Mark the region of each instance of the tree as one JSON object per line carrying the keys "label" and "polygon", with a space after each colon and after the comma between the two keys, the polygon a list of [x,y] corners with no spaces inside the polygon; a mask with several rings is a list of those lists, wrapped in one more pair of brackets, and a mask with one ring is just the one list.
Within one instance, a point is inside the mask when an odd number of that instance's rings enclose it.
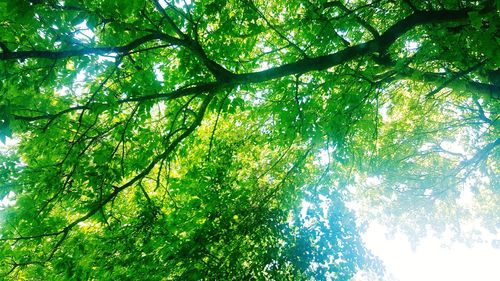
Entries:
{"label": "tree", "polygon": [[474,212],[491,221],[499,210],[498,179],[498,143],[499,54],[497,1],[397,1],[385,0],[363,1],[200,1],[24,0],[0,2],[0,62],[1,66],[0,141],[13,135],[20,140],[16,149],[2,155],[0,195],[15,194],[15,204],[1,211],[0,274],[9,279],[189,280],[208,279],[254,279],[258,280],[321,279],[348,280],[360,269],[384,274],[379,261],[365,249],[359,235],[363,228],[347,203],[366,205],[359,218],[379,217],[417,231],[431,221],[439,231],[449,226],[455,213],[466,212],[456,203],[465,189],[473,193],[478,206]]}

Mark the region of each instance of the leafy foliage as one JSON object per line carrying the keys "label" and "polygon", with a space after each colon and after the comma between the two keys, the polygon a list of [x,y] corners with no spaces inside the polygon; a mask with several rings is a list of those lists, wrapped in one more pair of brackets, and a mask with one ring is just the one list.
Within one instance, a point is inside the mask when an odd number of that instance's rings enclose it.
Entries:
{"label": "leafy foliage", "polygon": [[[201,280],[348,280],[361,270],[383,275],[382,264],[365,249],[360,237],[365,220],[379,219],[415,236],[430,225],[437,231],[461,227],[454,217],[481,216],[493,232],[499,228],[498,165],[499,54],[497,1],[318,1],[271,1],[249,0],[204,1],[25,0],[0,2],[0,142],[15,137],[20,144],[0,155],[0,196],[15,195],[15,204],[2,207],[0,221],[0,274],[10,280]],[[466,192],[472,194],[467,206],[461,203]],[[348,206],[355,201],[357,214]]]}

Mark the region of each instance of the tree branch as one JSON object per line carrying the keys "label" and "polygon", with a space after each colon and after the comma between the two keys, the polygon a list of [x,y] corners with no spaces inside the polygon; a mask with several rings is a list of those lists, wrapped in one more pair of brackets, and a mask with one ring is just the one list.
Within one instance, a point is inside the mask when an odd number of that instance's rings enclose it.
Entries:
{"label": "tree branch", "polygon": [[469,165],[478,163],[483,160],[485,160],[489,156],[491,152],[496,146],[500,145],[500,138],[498,138],[493,142],[489,143],[482,148],[480,148],[472,158],[467,160],[462,161],[458,167],[463,168]]}
{"label": "tree branch", "polygon": [[422,72],[409,67],[404,67],[397,72],[395,79],[410,79],[416,81],[434,84],[438,87],[426,96],[430,96],[445,87],[448,87],[456,89],[462,89],[471,92],[476,93],[496,99],[500,99],[500,85],[489,84],[470,80],[460,80],[459,77],[464,76],[463,72],[453,73],[451,79],[439,73],[426,72]]}
{"label": "tree branch", "polygon": [[[162,14],[163,18],[165,18],[166,19],[170,26],[179,37],[183,39],[187,39],[188,38],[187,35],[182,32],[175,23],[172,18],[168,15],[166,11],[160,4],[157,0],[154,0],[152,1],[157,10]],[[169,0],[165,0],[167,1]]]}
{"label": "tree branch", "polygon": [[169,35],[157,32],[158,33],[152,33],[139,38],[123,46],[111,47],[92,47],[69,50],[56,51],[36,50],[24,51],[4,52],[0,53],[0,60],[10,60],[36,58],[57,59],[85,55],[104,55],[112,53],[124,54],[148,42],[159,40],[165,41],[178,46],[184,46],[185,42]]}
{"label": "tree branch", "polygon": [[[360,17],[358,15],[354,14],[354,17],[357,22],[373,35],[374,39],[380,36],[379,32],[371,25],[366,21]],[[339,1],[332,1],[334,2],[329,2],[325,3],[324,7],[336,7],[343,11],[347,15],[353,14],[354,12],[354,11],[349,10],[346,6]]]}
{"label": "tree branch", "polygon": [[[167,101],[175,99],[186,96],[193,95],[198,93],[209,92],[216,89],[221,84],[212,82],[192,86],[178,89],[171,92],[165,93],[160,93],[147,95],[136,97],[117,100],[117,104],[122,104],[132,102],[139,102],[158,99],[162,99]],[[92,109],[92,107],[99,106],[109,106],[105,103],[90,103],[90,104],[74,106],[58,112],[53,114],[47,114],[35,116],[31,116],[13,115],[14,119],[19,120],[27,121],[48,120],[53,120],[67,113],[75,111]]]}
{"label": "tree branch", "polygon": [[313,71],[325,70],[334,66],[339,65],[363,56],[372,54],[376,52],[383,52],[395,42],[400,37],[408,31],[417,26],[426,24],[448,22],[467,20],[469,10],[448,10],[434,11],[416,12],[409,16],[399,21],[390,27],[382,34],[373,40],[350,47],[332,54],[325,55],[313,58],[306,58],[266,70],[257,72],[242,74],[237,74],[234,79],[237,84],[258,83],[296,74],[301,74]]}

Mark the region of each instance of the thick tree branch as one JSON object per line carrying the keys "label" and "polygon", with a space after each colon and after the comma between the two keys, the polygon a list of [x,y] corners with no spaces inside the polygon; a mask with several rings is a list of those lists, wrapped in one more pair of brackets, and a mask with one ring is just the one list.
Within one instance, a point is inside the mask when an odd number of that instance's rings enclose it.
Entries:
{"label": "thick tree branch", "polygon": [[112,47],[92,47],[76,49],[72,50],[54,51],[37,50],[4,52],[0,53],[0,60],[10,60],[34,58],[59,59],[76,56],[89,55],[104,55],[112,53],[124,54],[148,42],[159,40],[165,41],[175,45],[181,46],[185,45],[185,42],[177,38],[161,33],[151,33],[122,46]]}
{"label": "thick tree branch", "polygon": [[370,55],[376,52],[383,52],[405,33],[417,26],[426,24],[459,21],[467,19],[469,10],[444,10],[440,11],[434,11],[416,12],[394,24],[378,37],[367,42],[356,45],[334,53],[313,58],[305,58],[292,63],[287,64],[262,71],[236,75],[234,79],[235,83],[254,83],[263,82],[290,75],[306,73],[312,71],[324,70],[340,64],[345,63],[366,55]]}
{"label": "thick tree branch", "polygon": [[[161,93],[120,100],[117,103],[121,103],[159,99],[173,99],[197,93],[211,90],[224,85],[232,85],[263,82],[291,75],[326,69],[375,52],[381,52],[387,48],[404,33],[418,25],[440,22],[465,20],[468,16],[467,10],[455,11],[443,11],[417,12],[396,23],[375,39],[340,51],[335,53],[314,58],[306,58],[287,64],[262,71],[243,74],[232,74],[216,63],[208,59],[200,47],[189,45],[194,50],[203,58],[217,76],[222,77],[218,83],[213,82],[176,90],[168,93]],[[81,54],[118,51],[128,51],[149,40],[166,38],[172,40],[170,36],[159,33],[151,34],[136,40],[122,47],[94,48],[69,51],[54,52],[46,51],[35,51],[0,53],[0,59],[4,56],[10,56],[18,58],[39,57],[64,57]],[[446,83],[451,86],[462,87],[478,92],[487,94],[495,98],[500,98],[500,90],[498,86],[471,81],[456,80]],[[55,114],[35,116],[13,116],[19,120],[32,121],[44,119],[53,119],[71,111],[88,109],[92,105],[78,106],[67,109]],[[422,81],[442,84],[447,81],[441,77],[431,73],[424,73],[421,77]],[[405,77],[419,77],[411,73],[405,73]],[[185,46],[186,41],[173,38]],[[408,68],[406,72],[414,70]]]}
{"label": "thick tree branch", "polygon": [[445,87],[449,87],[454,89],[458,89],[490,97],[496,99],[500,99],[500,86],[498,85],[490,84],[469,80],[458,79],[467,73],[465,72],[451,73],[451,79],[449,76],[438,73],[426,72],[422,72],[409,67],[404,67],[398,71],[396,76],[393,77],[396,79],[408,79],[436,85],[437,88],[427,95],[430,96],[436,93]]}
{"label": "thick tree branch", "polygon": [[[118,47],[108,47],[86,48],[74,50],[60,51],[24,51],[0,53],[0,60],[35,58],[50,58],[54,59],[89,54],[125,53],[149,41],[156,40],[163,40],[176,45],[181,45],[187,47],[197,55],[212,73],[216,76],[219,81],[230,84],[242,84],[263,82],[286,76],[314,71],[324,70],[332,67],[358,58],[366,55],[370,55],[376,52],[383,52],[399,38],[408,31],[419,25],[467,20],[469,9],[462,10],[418,11],[399,21],[390,27],[382,34],[373,40],[350,47],[332,54],[325,55],[313,58],[306,58],[266,70],[257,72],[234,75],[212,60],[207,57],[200,45],[190,39],[180,39],[161,33],[153,33],[137,39],[126,45]],[[489,7],[481,12],[488,12],[494,8]]]}
{"label": "thick tree branch", "polygon": [[332,54],[325,55],[314,58],[305,58],[295,62],[276,67],[263,71],[237,75],[232,77],[230,73],[221,66],[206,57],[198,45],[191,40],[181,39],[161,33],[151,33],[133,41],[127,45],[116,47],[107,47],[85,48],[73,50],[59,51],[41,51],[37,50],[27,51],[6,52],[0,53],[0,60],[5,60],[35,58],[46,58],[55,59],[90,54],[125,53],[149,41],[158,40],[166,41],[173,44],[187,47],[200,57],[210,70],[224,77],[223,81],[232,80],[231,83],[255,83],[262,82],[290,75],[305,73],[311,71],[323,70],[375,52],[380,52],[386,49],[405,33],[418,25],[466,20],[470,10],[465,9],[463,10],[421,11],[416,12],[394,24],[378,37],[370,41],[353,46]]}
{"label": "thick tree branch", "polygon": [[[350,47],[335,53],[314,58],[305,58],[292,63],[257,72],[242,74],[233,74],[207,57],[200,46],[189,40],[185,41],[160,33],[153,33],[137,39],[126,45],[119,47],[103,47],[64,51],[28,51],[0,53],[0,59],[17,59],[33,57],[46,58],[59,58],[85,54],[94,54],[114,52],[127,52],[146,42],[159,39],[186,46],[198,55],[219,81],[176,90],[168,93],[161,93],[119,100],[118,103],[137,102],[156,99],[164,99],[169,100],[201,92],[210,91],[218,87],[232,85],[263,82],[291,75],[327,69],[333,66],[341,64],[363,56],[372,54],[376,52],[382,52],[407,31],[419,25],[441,22],[466,20],[468,16],[467,10],[454,11],[444,10],[445,11],[416,12],[393,25],[378,37],[365,43]],[[403,76],[410,77],[421,77],[422,81],[441,85],[445,83],[451,87],[460,87],[488,95],[495,98],[500,98],[500,90],[498,86],[471,81],[464,81],[456,79],[449,81],[432,73],[425,73],[421,75],[414,75],[413,70],[407,67]],[[62,115],[73,111],[89,109],[92,105],[80,105],[56,113],[37,116],[25,116],[15,115],[14,118],[18,120],[33,121],[45,119],[52,120]]]}
{"label": "thick tree branch", "polygon": [[184,46],[188,48],[193,54],[197,56],[213,75],[220,81],[228,81],[231,74],[230,72],[219,64],[209,58],[208,57],[200,44],[197,40],[191,38],[178,27],[174,21],[168,14],[167,12],[161,5],[157,0],[152,1],[157,10],[162,14],[163,18],[167,20],[168,24],[181,39],[176,39],[182,41]]}

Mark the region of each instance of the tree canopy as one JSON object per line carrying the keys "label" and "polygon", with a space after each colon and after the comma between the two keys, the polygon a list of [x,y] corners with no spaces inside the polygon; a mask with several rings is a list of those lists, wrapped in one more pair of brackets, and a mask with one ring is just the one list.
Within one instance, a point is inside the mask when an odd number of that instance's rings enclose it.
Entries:
{"label": "tree canopy", "polygon": [[500,43],[498,1],[416,0],[329,1],[325,0],[151,0],[147,1],[81,0],[0,0],[0,141],[17,138],[18,144],[0,154],[0,198],[11,198],[11,204],[0,206],[0,277],[10,280],[347,280],[361,271],[383,276],[383,264],[366,249],[360,236],[369,220],[379,219],[412,236],[430,229],[440,232],[451,230],[459,239],[461,219],[481,218],[488,230],[500,229],[499,154]]}

